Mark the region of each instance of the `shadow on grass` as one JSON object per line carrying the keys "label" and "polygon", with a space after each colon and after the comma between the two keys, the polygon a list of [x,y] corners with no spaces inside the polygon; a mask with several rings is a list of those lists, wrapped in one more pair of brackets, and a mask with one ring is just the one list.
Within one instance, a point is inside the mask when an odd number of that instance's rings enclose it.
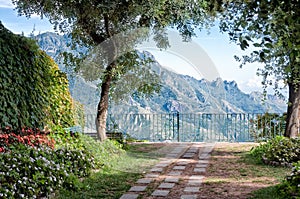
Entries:
{"label": "shadow on grass", "polygon": [[82,189],[78,191],[61,190],[59,196],[56,198],[64,199],[68,199],[72,198],[73,199],[99,198],[112,199],[116,199],[120,198],[122,194],[126,192],[131,186],[135,182],[142,176],[138,173],[126,172],[118,170],[114,170],[106,168],[96,173],[93,173],[90,177],[83,180],[81,185]]}
{"label": "shadow on grass", "polygon": [[264,198],[281,199],[285,198],[278,195],[276,183],[280,182],[288,172],[288,168],[268,166],[248,155],[251,145],[248,146],[244,145],[232,144],[237,146],[233,147],[229,146],[216,147],[212,153],[212,157],[206,175],[206,179],[203,185],[204,189],[203,193],[203,197],[210,198],[230,198],[243,199],[251,197],[254,199]]}

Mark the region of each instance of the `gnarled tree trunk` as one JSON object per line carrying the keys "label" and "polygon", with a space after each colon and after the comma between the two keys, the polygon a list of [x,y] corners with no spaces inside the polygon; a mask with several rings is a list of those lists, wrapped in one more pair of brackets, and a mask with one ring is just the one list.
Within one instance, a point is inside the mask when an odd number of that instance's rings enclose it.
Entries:
{"label": "gnarled tree trunk", "polygon": [[107,139],[106,132],[106,122],[108,109],[109,101],[109,94],[112,78],[112,70],[115,66],[115,62],[112,62],[106,69],[106,74],[102,83],[101,88],[101,95],[100,100],[98,104],[97,111],[96,123],[97,135],[98,138],[101,142]]}
{"label": "gnarled tree trunk", "polygon": [[292,83],[288,83],[289,89],[289,96],[287,114],[286,123],[285,136],[291,138],[297,137],[299,134],[300,126],[299,121],[300,123],[300,109],[299,111],[300,105],[300,83],[299,83],[296,85]]}

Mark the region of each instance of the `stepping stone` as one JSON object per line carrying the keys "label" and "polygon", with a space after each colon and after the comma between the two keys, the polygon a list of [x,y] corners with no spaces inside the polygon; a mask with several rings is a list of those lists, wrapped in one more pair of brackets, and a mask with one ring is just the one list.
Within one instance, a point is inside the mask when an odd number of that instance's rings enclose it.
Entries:
{"label": "stepping stone", "polygon": [[137,194],[124,194],[119,198],[122,199],[137,199],[139,195]]}
{"label": "stepping stone", "polygon": [[205,177],[204,176],[200,175],[193,175],[191,176],[190,176],[189,180],[201,180]]}
{"label": "stepping stone", "polygon": [[207,170],[204,168],[194,168],[194,172],[205,172]]}
{"label": "stepping stone", "polygon": [[143,179],[139,179],[137,182],[137,183],[144,184],[148,184],[152,182],[154,180],[150,178],[141,178]]}
{"label": "stepping stone", "polygon": [[200,186],[202,183],[202,179],[203,181],[204,176],[192,176],[189,178],[188,185],[191,186]]}
{"label": "stepping stone", "polygon": [[169,193],[169,191],[165,190],[156,190],[150,195],[155,196],[167,196]]}
{"label": "stepping stone", "polygon": [[188,182],[188,186],[200,186],[202,184],[202,180],[189,180]]}
{"label": "stepping stone", "polygon": [[209,159],[211,156],[208,154],[201,154],[199,157],[199,159]]}
{"label": "stepping stone", "polygon": [[173,170],[183,170],[187,167],[183,166],[175,166],[174,165]]}
{"label": "stepping stone", "polygon": [[129,191],[136,192],[140,192],[145,191],[145,190],[147,186],[135,186],[131,187]]}
{"label": "stepping stone", "polygon": [[179,155],[177,154],[169,154],[165,157],[175,158]]}
{"label": "stepping stone", "polygon": [[194,157],[195,154],[189,153],[187,153],[183,155],[183,158],[190,158]]}
{"label": "stepping stone", "polygon": [[190,163],[187,161],[181,161],[176,163],[178,164],[176,165],[188,165]]}
{"label": "stepping stone", "polygon": [[159,187],[158,188],[166,189],[170,189],[174,187],[175,185],[175,183],[161,183]]}
{"label": "stepping stone", "polygon": [[156,165],[154,166],[156,167],[165,167],[169,165],[168,163],[160,163]]}
{"label": "stepping stone", "polygon": [[179,198],[182,199],[197,199],[197,195],[183,195]]}
{"label": "stepping stone", "polygon": [[153,168],[149,171],[154,172],[162,172],[163,170],[163,168],[157,167]]}
{"label": "stepping stone", "polygon": [[198,160],[198,164],[208,164],[209,162],[209,160]]}
{"label": "stepping stone", "polygon": [[178,176],[182,174],[182,171],[172,171],[168,173],[168,175],[173,176]]}
{"label": "stepping stone", "polygon": [[150,173],[148,174],[144,177],[151,178],[155,178],[159,177],[159,174],[154,174]]}
{"label": "stepping stone", "polygon": [[179,182],[179,178],[175,177],[167,177],[166,179],[165,177],[165,182],[170,182],[175,183]]}
{"label": "stepping stone", "polygon": [[199,192],[199,187],[186,187],[184,190],[184,192]]}
{"label": "stepping stone", "polygon": [[208,165],[206,164],[196,164],[195,167],[198,168],[207,168]]}

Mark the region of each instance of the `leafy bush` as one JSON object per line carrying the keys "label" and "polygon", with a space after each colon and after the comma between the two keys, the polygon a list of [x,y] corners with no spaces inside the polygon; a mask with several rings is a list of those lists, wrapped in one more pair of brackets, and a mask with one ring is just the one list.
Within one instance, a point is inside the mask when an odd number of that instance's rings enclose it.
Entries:
{"label": "leafy bush", "polygon": [[296,198],[300,198],[300,161],[296,162],[298,163],[293,163],[293,167],[291,172],[282,183],[278,185],[277,190],[280,195],[285,196],[283,197],[287,199],[291,198],[292,199]]}
{"label": "leafy bush", "polygon": [[66,127],[74,124],[74,112],[73,108],[74,104],[69,91],[66,74],[60,71],[56,63],[45,52],[41,51],[34,40],[13,33],[5,28],[0,21],[0,86],[1,90],[0,103],[0,127],[4,127],[9,126],[20,129],[24,126],[43,128],[45,124],[52,125],[60,125]]}
{"label": "leafy bush", "polygon": [[16,143],[20,143],[26,145],[34,147],[37,146],[47,146],[51,148],[54,148],[55,141],[47,136],[45,132],[41,131],[38,129],[24,128],[20,130],[16,131],[14,131],[7,127],[0,131],[0,152],[4,152],[8,149],[9,145]]}
{"label": "leafy bush", "polygon": [[99,168],[106,165],[108,166],[113,159],[117,158],[120,154],[124,153],[124,150],[122,150],[123,145],[116,141],[111,140],[107,140],[103,142],[96,141],[91,137],[87,135],[80,133],[74,133],[67,131],[62,128],[57,127],[54,134],[53,132],[50,136],[55,140],[57,149],[62,148],[68,148],[69,150],[78,149],[85,150],[89,152],[93,157],[95,162],[95,168]]}
{"label": "leafy bush", "polygon": [[78,185],[75,183],[78,181],[78,177],[83,177],[89,174],[93,165],[93,160],[88,152],[80,150],[74,150],[70,151],[65,149],[54,150],[48,147],[41,147],[35,148],[18,143],[9,145],[9,152],[3,153],[0,154],[0,177],[0,198],[35,198],[48,195],[58,188],[63,187],[69,189],[78,189]]}
{"label": "leafy bush", "polygon": [[273,139],[272,139],[261,145],[251,150],[250,154],[254,157],[258,159],[261,159],[264,163],[274,165],[278,165],[289,166],[293,165],[291,164],[300,160],[300,140],[297,138],[288,138],[280,136],[278,136]]}
{"label": "leafy bush", "polygon": [[279,115],[275,113],[266,113],[262,115],[258,114],[256,118],[257,119],[251,119],[250,122],[253,127],[255,127],[251,131],[251,133],[255,140],[260,141],[265,140],[279,136],[283,135],[285,127],[286,115],[286,113],[282,115]]}

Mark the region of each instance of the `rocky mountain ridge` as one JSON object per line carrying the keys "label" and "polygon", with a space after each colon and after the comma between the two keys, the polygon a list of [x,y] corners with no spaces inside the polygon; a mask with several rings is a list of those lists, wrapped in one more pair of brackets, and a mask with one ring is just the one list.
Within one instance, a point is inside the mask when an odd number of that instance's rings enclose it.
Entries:
{"label": "rocky mountain ridge", "polygon": [[[160,75],[162,83],[162,87],[161,92],[148,98],[142,98],[139,96],[132,96],[118,104],[111,104],[110,113],[120,113],[124,114],[135,113],[168,113],[172,112],[189,113],[257,113],[272,112],[281,113],[286,111],[286,103],[277,97],[272,95],[268,95],[266,101],[262,102],[262,94],[258,92],[254,92],[247,94],[241,91],[235,81],[224,81],[220,78],[210,82],[204,79],[198,80],[192,77],[175,73],[163,67],[156,61],[151,66],[154,71]],[[99,100],[99,92],[95,83],[85,81],[81,76],[73,77],[69,75],[70,85],[70,90],[73,98],[85,105],[85,112],[88,114],[94,114],[96,111],[96,107]],[[65,36],[58,35],[54,33],[43,33],[35,37],[40,47],[57,61],[59,53],[65,51],[69,50],[67,44],[70,40]],[[64,66],[60,65],[61,70],[68,73]],[[155,59],[151,54],[146,52],[147,55]]]}

